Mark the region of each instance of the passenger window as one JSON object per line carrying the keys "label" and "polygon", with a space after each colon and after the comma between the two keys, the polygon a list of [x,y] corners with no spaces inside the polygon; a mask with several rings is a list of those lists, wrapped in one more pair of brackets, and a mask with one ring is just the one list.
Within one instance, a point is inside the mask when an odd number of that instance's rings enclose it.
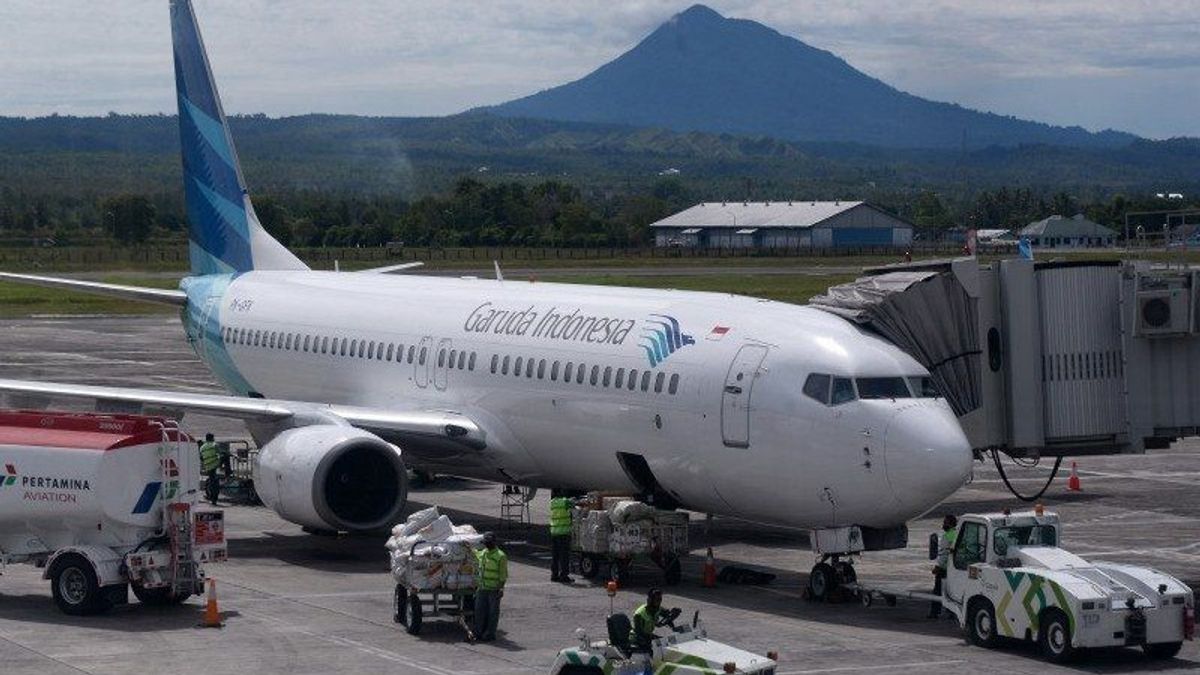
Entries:
{"label": "passenger window", "polygon": [[642,375],[641,387],[640,387],[643,392],[649,391],[649,387],[651,376],[652,375],[651,371],[644,371]]}
{"label": "passenger window", "polygon": [[414,363],[415,345],[410,345],[408,349],[407,360],[408,365]]}
{"label": "passenger window", "polygon": [[442,349],[438,351],[437,367],[441,368],[445,365],[446,357],[446,350]]}
{"label": "passenger window", "polygon": [[386,354],[386,361],[392,362],[395,351],[395,343],[389,343]]}
{"label": "passenger window", "polygon": [[537,374],[537,378],[540,380],[544,379],[545,375],[546,365],[546,361],[543,359],[538,362]]}
{"label": "passenger window", "polygon": [[967,522],[960,525],[955,544],[953,559],[955,567],[960,570],[965,570],[971,564],[983,562],[986,557],[986,539],[984,535],[984,528],[980,523]]}
{"label": "passenger window", "polygon": [[[366,344],[366,340],[359,342],[357,353],[357,358],[363,358],[365,354]],[[353,349],[351,354],[354,355]]]}
{"label": "passenger window", "polygon": [[499,360],[499,355],[493,354],[490,365],[490,370],[491,374],[496,374]]}
{"label": "passenger window", "polygon": [[830,392],[831,376],[826,374],[810,374],[806,380],[802,390],[805,395],[825,405],[829,405],[830,399]]}
{"label": "passenger window", "polygon": [[524,358],[525,357],[517,356],[514,363],[513,374],[518,377],[521,375]]}
{"label": "passenger window", "polygon": [[466,366],[466,359],[467,353],[464,351],[460,351],[458,359],[458,366],[457,366],[459,370],[464,370]]}
{"label": "passenger window", "polygon": [[454,368],[456,363],[457,357],[457,350],[452,349],[449,353],[448,364],[449,368]]}
{"label": "passenger window", "polygon": [[321,353],[324,354],[328,353],[328,347],[329,339],[327,336],[321,338]]}
{"label": "passenger window", "polygon": [[606,388],[610,386],[612,375],[613,370],[611,366],[606,366],[604,372],[602,384]]}
{"label": "passenger window", "polygon": [[501,372],[503,375],[507,375],[509,372],[510,358],[507,354],[503,358]]}
{"label": "passenger window", "polygon": [[578,364],[577,371],[576,384],[583,384],[585,380],[587,368],[585,364]]}
{"label": "passenger window", "polygon": [[476,360],[476,353],[471,351],[468,363],[468,370],[473,372],[475,368]]}
{"label": "passenger window", "polygon": [[260,332],[256,330],[253,335],[253,343],[252,343],[255,347],[259,346]]}
{"label": "passenger window", "polygon": [[625,370],[623,367],[617,369],[615,378],[613,386],[618,389],[622,388],[624,384],[624,378]]}
{"label": "passenger window", "polygon": [[657,373],[655,380],[655,387],[654,389],[655,393],[660,393],[662,392],[665,379],[665,373],[661,371]]}
{"label": "passenger window", "polygon": [[373,360],[375,357],[375,342],[369,340],[366,354],[366,358]]}
{"label": "passenger window", "polygon": [[599,374],[600,370],[598,365],[593,365],[591,371],[590,379],[590,383],[592,386],[596,386],[598,382],[599,378]]}
{"label": "passenger window", "polygon": [[557,360],[552,363],[550,379],[553,381],[557,381],[559,372],[559,363]]}
{"label": "passenger window", "polygon": [[532,378],[534,374],[535,359],[529,358],[526,365],[526,372],[525,374],[527,378]]}
{"label": "passenger window", "polygon": [[293,335],[290,333],[286,334],[285,347],[286,350],[290,351],[292,348]]}
{"label": "passenger window", "polygon": [[349,350],[349,356],[353,357],[357,348],[358,344],[357,340],[351,340]]}
{"label": "passenger window", "polygon": [[573,362],[567,362],[564,369],[564,375],[563,380],[568,383],[572,381],[573,377]]}
{"label": "passenger window", "polygon": [[856,397],[852,382],[847,378],[834,378],[832,382],[832,387],[831,404],[836,405],[855,400]]}
{"label": "passenger window", "polygon": [[427,361],[428,352],[428,348],[423,346],[420,350],[418,360],[418,365],[425,365]]}
{"label": "passenger window", "polygon": [[669,382],[668,389],[668,393],[672,395],[676,394],[678,387],[680,375],[677,373],[671,375]]}
{"label": "passenger window", "polygon": [[627,386],[628,390],[633,391],[637,388],[638,369],[630,369],[629,376]]}

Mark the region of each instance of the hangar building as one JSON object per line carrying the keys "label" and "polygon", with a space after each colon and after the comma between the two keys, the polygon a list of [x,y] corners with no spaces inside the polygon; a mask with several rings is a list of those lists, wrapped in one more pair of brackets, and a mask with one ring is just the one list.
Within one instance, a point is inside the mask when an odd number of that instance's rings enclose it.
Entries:
{"label": "hangar building", "polygon": [[1068,219],[1060,215],[1053,215],[1045,219],[1031,223],[1020,231],[1020,236],[1029,240],[1034,247],[1055,248],[1111,247],[1115,244],[1116,232],[1087,219],[1083,214],[1078,214]]}
{"label": "hangar building", "polygon": [[652,224],[656,245],[662,247],[729,248],[827,248],[852,246],[906,247],[912,243],[913,225],[870,204],[860,201],[785,201],[781,202],[704,202]]}

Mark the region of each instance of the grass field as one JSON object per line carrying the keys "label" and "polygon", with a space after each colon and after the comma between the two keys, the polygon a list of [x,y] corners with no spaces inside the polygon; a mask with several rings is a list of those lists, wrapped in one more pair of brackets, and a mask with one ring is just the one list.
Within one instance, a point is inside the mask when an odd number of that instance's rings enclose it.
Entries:
{"label": "grass field", "polygon": [[[787,302],[802,303],[832,285],[851,280],[855,275],[783,274],[759,275],[740,273],[725,273],[701,276],[628,276],[616,271],[607,274],[560,276],[549,274],[538,277],[539,281],[704,291],[741,294]],[[90,294],[4,282],[0,282],[0,318],[10,318],[51,315],[132,314],[169,314],[175,312],[174,308],[155,304],[124,301]],[[106,276],[99,279],[103,282],[175,289],[178,279],[144,275],[140,276]]]}

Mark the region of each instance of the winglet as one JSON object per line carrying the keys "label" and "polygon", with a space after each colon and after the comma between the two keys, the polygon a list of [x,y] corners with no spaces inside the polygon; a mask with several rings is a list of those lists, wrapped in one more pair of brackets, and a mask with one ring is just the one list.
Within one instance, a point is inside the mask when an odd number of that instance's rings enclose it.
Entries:
{"label": "winglet", "polygon": [[185,194],[189,225],[189,245],[192,270],[195,274],[219,274],[249,271],[255,269],[304,270],[308,267],[267,233],[258,220],[249,198],[229,127],[223,111],[192,5],[191,0],[170,0],[171,20]]}

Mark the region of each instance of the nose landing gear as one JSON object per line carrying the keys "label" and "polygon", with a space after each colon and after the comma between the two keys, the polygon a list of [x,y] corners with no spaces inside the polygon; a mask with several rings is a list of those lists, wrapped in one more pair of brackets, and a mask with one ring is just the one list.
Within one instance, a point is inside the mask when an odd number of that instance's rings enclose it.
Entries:
{"label": "nose landing gear", "polygon": [[810,572],[808,583],[804,593],[806,599],[819,602],[838,602],[846,600],[851,595],[846,587],[857,582],[856,572],[850,557],[843,559],[841,555],[822,555],[820,562],[814,566]]}

